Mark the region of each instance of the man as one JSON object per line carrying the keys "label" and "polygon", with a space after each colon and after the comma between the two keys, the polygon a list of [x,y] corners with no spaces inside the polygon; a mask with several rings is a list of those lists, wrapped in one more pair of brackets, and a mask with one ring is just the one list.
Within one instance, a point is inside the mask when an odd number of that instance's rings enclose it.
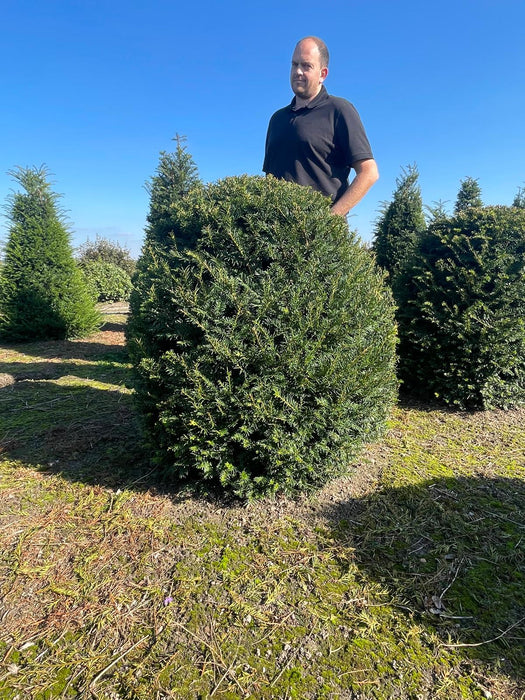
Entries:
{"label": "man", "polygon": [[[290,105],[275,112],[270,121],[267,135],[263,171],[276,177],[310,187],[321,192],[333,200],[332,213],[344,216],[362,199],[379,177],[378,170],[365,132],[358,114],[353,105],[343,99],[329,95],[323,84],[328,74],[329,55],[325,43],[316,37],[310,36],[299,41],[293,53],[290,79],[292,90],[295,95]],[[349,185],[348,178],[352,168],[356,174]]]}

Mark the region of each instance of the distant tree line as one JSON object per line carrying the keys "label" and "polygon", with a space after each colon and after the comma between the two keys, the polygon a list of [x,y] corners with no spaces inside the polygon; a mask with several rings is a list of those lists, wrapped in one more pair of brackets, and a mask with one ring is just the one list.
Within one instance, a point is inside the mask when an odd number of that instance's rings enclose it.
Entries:
{"label": "distant tree line", "polygon": [[[403,389],[426,398],[434,397],[460,407],[509,406],[521,401],[524,394],[523,265],[525,190],[519,187],[511,206],[484,206],[479,181],[469,176],[462,181],[451,213],[442,201],[424,207],[415,165],[410,165],[398,177],[392,200],[384,204],[377,219],[372,250],[394,297],[399,336],[398,371]],[[17,168],[10,173],[22,189],[8,199],[9,236],[0,269],[0,333],[5,339],[17,340],[41,337],[74,337],[96,327],[99,319],[94,302],[128,300],[136,267],[128,249],[99,236],[73,251],[67,225],[45,168]],[[177,136],[175,153],[162,152],[157,171],[146,185],[151,201],[145,235],[147,253],[142,253],[142,266],[153,246],[174,237],[174,210],[191,189],[201,185],[195,164],[184,146],[184,139]],[[178,244],[190,248],[202,233],[196,228],[179,226]]]}
{"label": "distant tree line", "polygon": [[94,241],[88,240],[76,250],[76,258],[91,294],[98,302],[107,302],[128,301],[132,288],[132,278],[135,268],[135,261],[131,256],[130,251],[118,243],[97,235]]}

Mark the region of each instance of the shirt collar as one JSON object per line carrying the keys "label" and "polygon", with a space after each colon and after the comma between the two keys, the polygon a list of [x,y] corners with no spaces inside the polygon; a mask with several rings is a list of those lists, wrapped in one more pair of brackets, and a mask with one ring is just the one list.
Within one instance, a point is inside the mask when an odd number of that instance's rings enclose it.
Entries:
{"label": "shirt collar", "polygon": [[297,105],[297,101],[295,95],[290,105],[290,106],[293,111],[297,111],[300,109],[311,109],[328,97],[328,94],[326,89],[323,84],[320,91],[315,98],[311,100],[308,104],[301,106],[302,105]]}

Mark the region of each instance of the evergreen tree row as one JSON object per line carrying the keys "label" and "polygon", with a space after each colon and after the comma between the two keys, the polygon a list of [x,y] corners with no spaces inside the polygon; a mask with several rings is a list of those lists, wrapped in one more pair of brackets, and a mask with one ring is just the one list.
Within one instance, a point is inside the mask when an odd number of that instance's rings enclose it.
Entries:
{"label": "evergreen tree row", "polygon": [[[383,205],[370,252],[330,209],[328,199],[297,185],[268,178],[242,176],[204,186],[181,137],[173,154],[162,153],[157,171],[148,184],[150,206],[143,249],[135,270],[127,337],[136,380],[136,401],[143,417],[153,459],[173,478],[194,480],[242,497],[310,489],[345,471],[362,444],[380,435],[395,399],[399,379],[410,394],[464,408],[511,407],[525,403],[525,196],[520,188],[511,207],[483,205],[477,180],[463,179],[452,214],[439,202],[424,213],[416,165],[403,170],[391,203]],[[124,250],[101,241],[82,249],[80,267],[74,260],[67,227],[45,168],[19,169],[11,173],[23,190],[12,195],[8,208],[10,232],[0,276],[0,335],[14,341],[82,336],[95,329],[100,320],[86,270],[106,286],[96,294],[128,294],[132,264]]]}
{"label": "evergreen tree row", "polygon": [[399,335],[398,372],[404,390],[423,399],[439,399],[448,404],[464,408],[507,408],[525,403],[525,195],[520,187],[511,206],[483,206],[479,182],[469,177],[462,181],[452,214],[447,213],[442,202],[428,209],[428,225],[425,220],[416,166],[410,166],[398,180],[392,202],[384,206],[376,225],[373,247],[378,264],[386,271],[395,301]]}

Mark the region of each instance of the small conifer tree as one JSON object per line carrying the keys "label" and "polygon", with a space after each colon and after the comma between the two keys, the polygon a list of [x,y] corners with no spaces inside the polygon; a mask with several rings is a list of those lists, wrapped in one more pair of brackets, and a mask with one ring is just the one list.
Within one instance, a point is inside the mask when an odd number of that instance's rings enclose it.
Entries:
{"label": "small conifer tree", "polygon": [[518,190],[517,194],[516,194],[512,203],[512,206],[515,207],[522,209],[525,209],[525,189],[519,186]]}
{"label": "small conifer tree", "polygon": [[449,215],[446,207],[447,201],[439,200],[432,203],[432,205],[425,207],[427,214],[427,220],[428,226],[438,222],[443,221],[449,218]]}
{"label": "small conifer tree", "polygon": [[420,189],[418,182],[419,175],[416,165],[410,165],[396,181],[397,187],[394,193],[392,202],[386,203],[376,224],[375,235],[372,248],[376,255],[378,265],[389,273],[389,282],[394,289],[396,280],[406,266],[412,255],[425,228],[425,220]]}
{"label": "small conifer tree", "polygon": [[468,177],[461,181],[460,186],[454,208],[454,215],[472,208],[482,207],[483,203],[481,197],[481,189],[476,179]]}
{"label": "small conifer tree", "polygon": [[7,209],[10,229],[0,281],[0,333],[9,340],[48,339],[59,339],[82,336],[96,329],[100,321],[100,317],[80,271],[76,265],[64,216],[57,204],[58,195],[52,191],[47,169],[43,166],[39,168],[18,168],[10,174],[26,192],[15,192],[11,197]]}
{"label": "small conifer tree", "polygon": [[162,244],[168,239],[173,232],[173,224],[170,207],[180,200],[193,188],[201,184],[197,167],[185,144],[186,138],[177,134],[175,138],[176,148],[173,153],[161,152],[156,174],[146,183],[146,188],[150,196],[150,209],[147,217],[146,238],[146,245],[154,242]]}

